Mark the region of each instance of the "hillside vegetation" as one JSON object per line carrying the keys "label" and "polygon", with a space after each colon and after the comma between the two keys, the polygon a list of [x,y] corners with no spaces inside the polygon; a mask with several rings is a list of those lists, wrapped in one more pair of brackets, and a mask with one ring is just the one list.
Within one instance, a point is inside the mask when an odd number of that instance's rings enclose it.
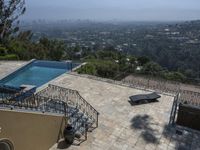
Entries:
{"label": "hillside vegetation", "polygon": [[[19,17],[24,14],[26,9],[24,5],[25,0],[9,0],[9,3],[3,0],[0,4],[0,60],[28,60],[32,59],[63,60],[69,59],[88,63],[77,71],[80,73],[85,73],[113,79],[120,79],[127,75],[135,73],[137,74],[141,74],[184,82],[197,81],[193,78],[199,78],[200,74],[200,65],[199,61],[200,55],[200,21],[195,21],[176,24],[172,23],[168,25],[164,24],[149,24],[137,25],[130,23],[113,24],[111,23],[95,23],[85,22],[82,24],[70,27],[66,29],[65,24],[58,28],[53,26],[53,30],[49,30],[49,34],[46,36],[42,36],[43,30],[48,31],[48,26],[45,26],[41,29],[37,31],[35,29],[31,30],[20,30]],[[42,34],[38,37],[38,32]]]}

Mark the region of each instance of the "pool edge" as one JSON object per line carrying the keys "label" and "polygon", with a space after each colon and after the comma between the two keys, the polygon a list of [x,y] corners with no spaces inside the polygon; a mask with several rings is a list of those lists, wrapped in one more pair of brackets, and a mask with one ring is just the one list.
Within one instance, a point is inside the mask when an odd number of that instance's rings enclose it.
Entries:
{"label": "pool edge", "polygon": [[31,60],[25,63],[21,66],[15,68],[14,70],[10,71],[4,75],[0,78],[0,83],[1,85],[1,80],[3,80],[9,76],[13,74],[20,69],[22,69],[33,62],[37,60],[35,59],[31,59]]}

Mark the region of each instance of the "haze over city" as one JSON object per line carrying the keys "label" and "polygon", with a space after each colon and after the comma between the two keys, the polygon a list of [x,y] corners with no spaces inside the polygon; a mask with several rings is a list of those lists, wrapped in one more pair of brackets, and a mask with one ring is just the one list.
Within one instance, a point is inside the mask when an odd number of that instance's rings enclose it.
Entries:
{"label": "haze over city", "polygon": [[74,19],[72,20],[81,19],[86,19],[100,21],[112,20],[127,21],[169,21],[196,20],[200,18],[200,1],[198,0],[138,0],[55,0],[26,0],[26,4],[27,10],[23,18],[25,20],[33,20],[42,19],[49,20],[53,20]]}

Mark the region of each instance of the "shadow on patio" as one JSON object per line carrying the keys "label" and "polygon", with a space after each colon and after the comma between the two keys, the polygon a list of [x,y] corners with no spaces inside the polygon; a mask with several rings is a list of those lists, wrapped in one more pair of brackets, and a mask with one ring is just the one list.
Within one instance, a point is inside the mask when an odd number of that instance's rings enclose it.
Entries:
{"label": "shadow on patio", "polygon": [[163,136],[170,141],[171,144],[169,144],[175,148],[173,149],[180,150],[198,150],[200,149],[200,145],[199,140],[200,142],[200,136],[198,132],[188,131],[180,129],[166,125],[164,128]]}
{"label": "shadow on patio", "polygon": [[57,146],[58,149],[66,149],[70,147],[71,145],[66,143],[63,139],[61,142],[60,140]]}
{"label": "shadow on patio", "polygon": [[139,130],[143,131],[141,133],[142,138],[148,143],[158,144],[159,143],[159,139],[158,137],[159,133],[157,129],[155,128],[159,125],[154,122],[153,118],[148,115],[144,114],[146,115],[138,115],[133,118],[132,117],[131,124],[131,128],[135,130]]}

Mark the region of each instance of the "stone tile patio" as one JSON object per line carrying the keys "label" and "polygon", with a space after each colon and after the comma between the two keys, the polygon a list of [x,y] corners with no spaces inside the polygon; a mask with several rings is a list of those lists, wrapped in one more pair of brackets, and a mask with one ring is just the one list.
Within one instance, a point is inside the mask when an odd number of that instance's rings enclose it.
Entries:
{"label": "stone tile patio", "polygon": [[[88,134],[88,140],[79,146],[72,145],[66,149],[73,150],[133,150],[173,150],[177,149],[184,150],[196,150],[200,149],[200,145],[198,144],[198,140],[200,140],[200,135],[193,133],[185,132],[181,135],[176,134],[176,129],[168,129],[168,124],[170,112],[173,100],[173,97],[162,95],[158,102],[133,106],[129,104],[128,100],[131,95],[147,93],[147,92],[131,88],[108,83],[68,74],[66,74],[51,83],[64,87],[73,89],[78,90],[85,99],[100,112],[99,127],[92,132]],[[53,150],[59,149],[55,144]]]}
{"label": "stone tile patio", "polygon": [[[99,127],[92,132],[88,133],[88,140],[83,143],[79,146],[75,146],[73,145],[69,147],[62,147],[58,148],[56,143],[51,149],[54,150],[60,149],[77,150],[146,150],[200,150],[200,137],[199,133],[189,132],[184,131],[182,135],[176,134],[176,129],[168,129],[167,126],[169,119],[170,112],[173,100],[173,97],[162,95],[158,102],[133,106],[128,103],[129,96],[137,94],[142,94],[147,92],[140,90],[99,81],[73,75],[65,74],[53,81],[51,83],[68,88],[78,90],[85,99],[100,112]],[[0,78],[8,72],[23,64],[25,62],[4,62],[0,61]]]}
{"label": "stone tile patio", "polygon": [[19,67],[28,62],[22,61],[0,61],[0,79],[6,75],[7,74]]}

